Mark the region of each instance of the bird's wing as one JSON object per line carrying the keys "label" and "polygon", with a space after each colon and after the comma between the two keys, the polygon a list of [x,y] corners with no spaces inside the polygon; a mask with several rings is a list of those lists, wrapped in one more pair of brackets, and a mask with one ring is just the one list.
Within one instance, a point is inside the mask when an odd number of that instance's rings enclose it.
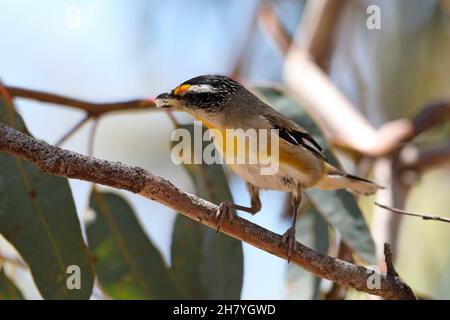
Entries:
{"label": "bird's wing", "polygon": [[273,129],[279,129],[279,137],[288,142],[292,144],[300,146],[310,151],[321,158],[326,161],[326,159],[322,152],[322,148],[306,130],[300,126],[288,119],[286,117],[272,109],[265,112],[262,112],[262,116],[270,123]]}

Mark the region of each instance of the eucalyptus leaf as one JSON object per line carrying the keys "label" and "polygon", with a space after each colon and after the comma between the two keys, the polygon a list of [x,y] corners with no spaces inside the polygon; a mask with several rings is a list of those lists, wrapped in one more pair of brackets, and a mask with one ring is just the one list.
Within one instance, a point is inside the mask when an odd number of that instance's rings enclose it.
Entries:
{"label": "eucalyptus leaf", "polygon": [[199,227],[198,223],[178,213],[175,222],[172,243],[172,273],[176,284],[185,299],[206,299],[206,294],[202,282],[202,274],[200,268],[199,262],[202,261],[203,255],[202,245],[204,229]]}
{"label": "eucalyptus leaf", "polygon": [[[198,292],[193,297],[211,299],[240,299],[243,277],[243,256],[241,242],[193,221],[179,215],[176,220],[172,248],[173,270],[175,278],[182,282],[184,287],[185,297],[190,298],[194,291]],[[218,164],[183,164],[191,176],[197,189],[198,196],[218,204],[224,200],[233,201],[228,185],[222,166]],[[194,137],[194,129],[192,125],[180,127],[188,131]]]}
{"label": "eucalyptus leaf", "polygon": [[[329,223],[340,232],[345,242],[359,255],[369,263],[375,264],[375,248],[373,240],[364,217],[353,196],[344,190],[325,191],[312,188],[306,190],[307,195],[317,210],[325,219]],[[265,87],[258,87],[257,90],[260,94],[262,99],[268,102],[269,105],[286,116],[290,119],[306,129],[323,148],[325,156],[331,164],[340,167],[328,144],[321,131],[310,116],[291,98],[281,91],[273,88]]]}
{"label": "eucalyptus leaf", "polygon": [[102,289],[111,297],[117,299],[175,299],[179,297],[168,269],[160,253],[154,246],[145,233],[136,217],[134,212],[130,205],[118,194],[93,190],[90,199],[90,205],[95,213],[95,219],[86,222],[86,229],[89,247],[95,256],[95,270]]}
{"label": "eucalyptus leaf", "polygon": [[[17,250],[29,266],[34,280],[40,292],[45,299],[89,299],[93,288],[94,276],[87,249],[82,237],[81,228],[77,215],[71,191],[67,179],[43,174],[36,166],[6,154],[0,152],[0,232]],[[7,105],[0,98],[0,120],[20,131],[29,134],[22,119],[13,109],[13,105]]]}
{"label": "eucalyptus leaf", "polygon": [[[327,254],[329,243],[328,225],[321,215],[319,214],[314,206],[310,205],[308,209],[303,213],[301,219],[298,221],[296,229],[296,239],[300,242],[321,253]],[[321,278],[315,276],[309,272],[292,264],[289,264],[288,269],[288,298],[302,300],[314,300],[318,298]]]}

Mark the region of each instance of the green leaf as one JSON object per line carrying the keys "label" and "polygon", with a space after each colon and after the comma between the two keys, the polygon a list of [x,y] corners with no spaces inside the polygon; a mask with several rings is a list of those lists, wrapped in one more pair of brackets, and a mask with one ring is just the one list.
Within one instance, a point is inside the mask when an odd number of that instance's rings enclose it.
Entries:
{"label": "green leaf", "polygon": [[24,300],[22,293],[20,291],[15,285],[6,275],[3,269],[0,269],[0,300]]}
{"label": "green leaf", "polygon": [[[172,256],[174,277],[181,281],[186,298],[227,299],[240,299],[243,277],[243,256],[241,242],[193,221],[178,215],[175,225],[172,247]],[[218,204],[224,200],[233,201],[228,185],[222,166],[218,164],[200,164],[196,165],[190,164],[184,164],[190,174],[197,189],[198,196]],[[181,127],[190,132],[192,137],[194,137],[193,125]],[[198,292],[192,296],[194,291]],[[197,287],[202,289],[197,291]]]}
{"label": "green leaf", "polygon": [[[344,190],[326,191],[314,189],[307,189],[306,193],[319,213],[335,228],[339,231],[346,243],[358,254],[369,263],[375,263],[375,246],[368,227],[362,213],[353,196]],[[326,157],[330,163],[338,167],[341,167],[330,149],[328,144],[321,131],[308,114],[291,98],[278,90],[271,88],[265,87],[258,89],[263,99],[267,101],[270,105],[293,121],[305,128],[323,148]]]}
{"label": "green leaf", "polygon": [[[311,205],[302,215],[301,219],[297,222],[296,238],[298,241],[323,254],[327,254],[329,243],[328,226],[326,222],[323,218],[317,211],[315,207]],[[289,264],[288,269],[288,297],[292,299],[305,300],[313,300],[318,298],[321,278],[315,276],[309,272],[292,264]]]}
{"label": "green leaf", "polygon": [[322,215],[335,227],[339,230],[345,242],[368,263],[375,264],[375,249],[374,244],[366,223],[358,205],[355,200],[353,195],[344,190],[324,191],[316,189],[311,189],[306,192],[318,211]]}
{"label": "green leaf", "polygon": [[182,215],[178,214],[175,222],[172,243],[172,273],[176,284],[184,299],[196,299],[201,300],[206,298],[202,283],[202,276],[199,263],[202,259],[202,242],[204,230],[198,226],[198,223]]}
{"label": "green leaf", "polygon": [[[0,232],[17,250],[28,264],[35,282],[40,292],[45,299],[89,299],[93,288],[94,276],[86,246],[83,240],[80,226],[70,188],[67,179],[43,174],[36,166],[0,152]],[[23,132],[28,133],[20,116],[16,113],[0,99],[0,121],[5,122]],[[67,285],[72,274],[67,272],[68,266],[78,266],[81,273],[81,289],[69,289]]]}
{"label": "green leaf", "polygon": [[106,293],[113,298],[118,299],[176,299],[178,296],[167,267],[160,253],[154,246],[145,233],[137,219],[133,210],[127,202],[119,195],[108,192],[100,192],[94,190],[91,195],[90,206],[95,212],[95,220],[87,222],[86,229],[89,247],[95,256],[96,261],[94,265],[99,282]]}

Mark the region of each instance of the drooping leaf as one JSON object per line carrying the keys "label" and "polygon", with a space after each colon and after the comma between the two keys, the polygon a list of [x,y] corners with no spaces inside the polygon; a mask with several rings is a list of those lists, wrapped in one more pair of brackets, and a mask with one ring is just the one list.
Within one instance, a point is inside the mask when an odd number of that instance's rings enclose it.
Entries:
{"label": "drooping leaf", "polygon": [[[28,264],[35,282],[40,292],[45,299],[90,299],[94,281],[94,277],[86,246],[83,240],[80,226],[70,188],[67,179],[44,174],[35,166],[4,153],[0,153],[0,232],[17,250]],[[23,132],[28,133],[21,117],[0,99],[0,121],[4,122]],[[80,272],[80,289],[67,285],[73,280],[70,266],[75,266]]]}
{"label": "drooping leaf", "polygon": [[307,191],[309,197],[316,207],[317,211],[321,214],[334,226],[339,230],[346,243],[367,262],[371,264],[375,264],[375,250],[373,242],[367,226],[359,208],[353,196],[345,190],[324,191],[316,189],[312,189]]}
{"label": "drooping leaf", "polygon": [[[194,291],[198,292],[193,297],[211,299],[240,299],[243,277],[243,256],[241,242],[193,221],[178,215],[175,225],[172,251],[173,271],[175,276],[184,286],[185,297],[190,298]],[[220,164],[184,164],[187,170],[191,176],[197,189],[196,194],[200,197],[218,204],[224,200],[233,201],[224,172]],[[183,126],[182,128],[188,130],[194,138],[194,126]],[[197,291],[197,287],[202,289]]]}
{"label": "drooping leaf", "polygon": [[184,299],[196,299],[200,300],[206,298],[202,283],[202,276],[199,262],[202,261],[202,242],[204,230],[196,225],[199,224],[180,214],[179,214],[175,221],[172,243],[172,273],[176,284]]}
{"label": "drooping leaf", "polygon": [[90,198],[90,205],[95,213],[95,220],[87,221],[86,228],[88,244],[95,257],[94,267],[101,286],[108,295],[116,299],[174,299],[179,297],[175,288],[168,269],[160,253],[146,235],[129,204],[119,195],[108,192],[101,192],[94,190]]}
{"label": "drooping leaf", "polygon": [[[296,238],[298,241],[321,253],[326,254],[328,250],[329,243],[328,226],[326,222],[320,214],[316,211],[315,207],[311,205],[302,215],[301,219],[297,222]],[[299,267],[291,264],[288,265],[288,298],[302,300],[312,300],[317,299],[319,292],[319,288],[321,279]]]}
{"label": "drooping leaf", "polygon": [[15,285],[6,275],[3,269],[0,269],[0,300],[23,300],[24,298],[21,292]]}
{"label": "drooping leaf", "polygon": [[[358,206],[354,197],[344,190],[326,191],[311,188],[306,190],[307,195],[314,205],[317,210],[325,219],[329,223],[340,232],[345,242],[358,254],[369,263],[374,263],[375,259],[375,246],[367,225],[362,213]],[[328,144],[321,131],[311,118],[294,100],[284,93],[279,90],[267,87],[259,87],[258,91],[263,99],[270,105],[293,121],[305,128],[324,149],[324,153],[329,162],[339,168],[339,163],[330,149]]]}

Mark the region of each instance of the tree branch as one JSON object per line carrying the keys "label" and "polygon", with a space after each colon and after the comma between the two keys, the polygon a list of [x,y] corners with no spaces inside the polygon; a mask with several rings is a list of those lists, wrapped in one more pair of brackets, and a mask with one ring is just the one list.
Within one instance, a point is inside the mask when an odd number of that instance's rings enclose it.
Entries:
{"label": "tree branch", "polygon": [[340,14],[345,4],[345,1],[337,0],[315,0],[313,1],[307,1],[305,6],[303,15],[297,34],[297,39],[298,45],[304,49],[325,72],[328,72],[330,65],[330,58],[334,48],[336,27],[338,23]]}
{"label": "tree branch", "polygon": [[[90,157],[56,147],[31,137],[0,123],[0,150],[35,164],[44,172],[53,175],[83,180],[133,192],[172,208],[188,217],[214,229],[217,229],[216,213],[218,209],[216,205],[191,194],[185,193],[163,178],[156,176],[141,168],[127,166],[118,162],[111,162]],[[296,249],[291,259],[293,263],[318,276],[352,288],[389,299],[415,299],[414,294],[383,274],[376,274],[381,280],[380,288],[372,288],[367,286],[368,278],[374,276],[372,270],[321,254],[297,242]],[[287,249],[285,245],[281,245],[281,236],[239,217],[235,217],[231,222],[225,219],[220,231],[272,254],[287,260]]]}
{"label": "tree branch", "polygon": [[154,108],[155,106],[154,101],[150,99],[133,100],[121,102],[109,103],[93,103],[66,97],[61,95],[54,94],[41,91],[33,90],[10,86],[4,86],[4,87],[12,97],[19,98],[26,98],[48,103],[59,104],[74,108],[83,110],[91,117],[97,117],[105,113],[123,110],[136,110]]}
{"label": "tree branch", "polygon": [[415,150],[408,158],[405,156],[406,159],[400,159],[403,161],[401,170],[405,171],[412,171],[416,172],[421,173],[434,168],[448,166],[450,165],[450,143],[440,145],[436,146],[423,150]]}
{"label": "tree branch", "polygon": [[412,122],[412,130],[411,134],[406,139],[411,140],[422,133],[431,129],[439,125],[447,122],[450,117],[450,101],[438,101],[429,104],[424,107],[414,118]]}
{"label": "tree branch", "polygon": [[384,250],[385,260],[387,271],[386,277],[391,281],[397,283],[398,286],[402,288],[402,291],[407,292],[405,293],[409,292],[409,294],[414,296],[414,295],[410,287],[405,284],[400,278],[393,264],[393,258],[391,249],[389,244],[385,242],[384,246]]}
{"label": "tree branch", "polygon": [[262,6],[258,14],[258,20],[261,25],[268,34],[269,38],[274,41],[276,46],[281,52],[284,57],[286,55],[291,45],[291,38],[279,19],[278,19],[275,11],[270,3],[268,3]]}

